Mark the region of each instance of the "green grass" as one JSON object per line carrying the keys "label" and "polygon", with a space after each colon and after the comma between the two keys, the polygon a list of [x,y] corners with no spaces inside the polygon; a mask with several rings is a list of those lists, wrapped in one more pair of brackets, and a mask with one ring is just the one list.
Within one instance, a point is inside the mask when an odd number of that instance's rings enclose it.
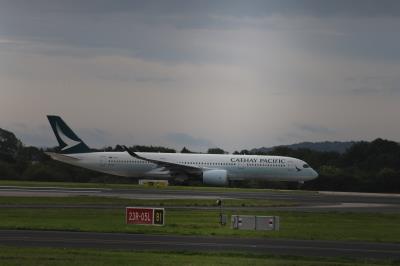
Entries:
{"label": "green grass", "polygon": [[364,266],[395,265],[395,261],[360,260],[331,258],[313,258],[286,256],[273,256],[238,253],[198,253],[176,252],[159,252],[145,251],[141,252],[135,251],[111,251],[87,249],[70,249],[48,248],[26,248],[8,247],[2,246],[0,249],[0,264],[5,266],[10,265],[44,265],[97,265],[178,265],[247,265],[251,266],[256,265],[278,265],[311,266],[323,265],[334,266]]}
{"label": "green grass", "polygon": [[2,208],[0,214],[0,229],[28,229],[51,230],[86,231],[107,232],[117,232],[161,234],[236,236],[241,237],[258,237],[300,239],[341,240],[349,240],[383,242],[400,242],[400,214],[341,213],[310,213],[275,211],[247,211],[227,212],[229,215],[233,213],[260,215],[277,215],[281,217],[281,231],[256,231],[234,230],[227,226],[219,226],[218,221],[218,210],[182,210],[170,209],[166,211],[166,225],[162,227],[153,226],[125,225],[124,208],[110,209],[76,208]]}
{"label": "green grass", "polygon": [[201,191],[224,192],[274,192],[297,193],[309,193],[313,194],[318,193],[314,191],[294,190],[261,189],[245,188],[216,187],[200,186],[176,186],[156,187],[152,187],[134,184],[118,184],[96,183],[65,182],[56,182],[34,181],[5,180],[0,180],[0,186],[15,186],[38,187],[53,187],[76,188],[105,188],[128,189],[148,189],[171,190],[190,190]]}
{"label": "green grass", "polygon": [[[76,206],[87,204],[103,205],[105,206],[110,205],[141,206],[194,206],[217,207],[216,200],[210,199],[132,199],[128,199],[112,197],[82,196],[60,197],[39,197],[9,196],[0,196],[0,205],[37,204],[44,204],[42,205],[50,204],[69,205]],[[291,206],[295,206],[295,203],[287,201],[266,200],[260,199],[227,199],[223,201],[223,205],[227,207],[268,207]]]}

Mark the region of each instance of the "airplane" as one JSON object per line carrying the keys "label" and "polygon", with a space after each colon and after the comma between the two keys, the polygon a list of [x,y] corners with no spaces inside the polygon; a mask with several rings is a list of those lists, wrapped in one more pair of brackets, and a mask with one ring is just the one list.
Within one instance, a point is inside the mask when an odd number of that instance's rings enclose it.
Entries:
{"label": "airplane", "polygon": [[295,181],[300,183],[317,178],[319,174],[305,162],[295,158],[279,156],[216,154],[161,153],[145,152],[137,152],[124,146],[124,152],[98,152],[91,149],[74,133],[61,117],[49,114],[47,117],[58,142],[60,153],[46,152],[51,158],[62,162],[81,167],[104,173],[132,178],[177,179],[195,179],[202,180],[203,184],[219,186],[226,186],[232,181],[253,179],[257,180],[280,181]]}

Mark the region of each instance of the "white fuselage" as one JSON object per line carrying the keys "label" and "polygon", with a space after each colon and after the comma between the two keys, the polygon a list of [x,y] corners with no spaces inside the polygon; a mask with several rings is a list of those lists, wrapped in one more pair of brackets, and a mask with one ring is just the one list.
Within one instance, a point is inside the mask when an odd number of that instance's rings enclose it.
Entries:
{"label": "white fuselage", "polygon": [[[137,152],[137,155],[145,157],[149,159],[173,163],[186,166],[190,166],[199,168],[203,171],[218,169],[225,170],[229,180],[245,180],[249,179],[279,181],[307,181],[315,178],[319,175],[310,167],[305,162],[295,158],[278,156],[237,155],[194,154],[178,153],[151,153]],[[93,152],[85,153],[69,154],[65,156],[61,154],[49,153],[52,158],[61,161],[78,166],[101,172],[122,176],[140,178],[152,178],[167,179],[171,177],[171,172],[167,169],[149,161],[138,159],[131,156],[126,152]]]}

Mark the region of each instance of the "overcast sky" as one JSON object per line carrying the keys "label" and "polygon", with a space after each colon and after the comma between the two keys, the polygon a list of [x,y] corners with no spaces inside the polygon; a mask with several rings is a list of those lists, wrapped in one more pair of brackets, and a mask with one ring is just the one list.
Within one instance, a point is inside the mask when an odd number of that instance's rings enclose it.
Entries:
{"label": "overcast sky", "polygon": [[372,140],[378,137],[400,141],[400,1],[352,1],[348,0],[338,1],[199,1],[56,1],[4,1],[0,1],[0,127],[14,132],[26,145],[55,146],[56,142],[46,118],[46,114],[59,114],[89,146],[100,147],[119,144],[162,145],[180,149],[184,146],[199,152],[216,145],[231,152],[241,149],[309,141],[340,140]]}

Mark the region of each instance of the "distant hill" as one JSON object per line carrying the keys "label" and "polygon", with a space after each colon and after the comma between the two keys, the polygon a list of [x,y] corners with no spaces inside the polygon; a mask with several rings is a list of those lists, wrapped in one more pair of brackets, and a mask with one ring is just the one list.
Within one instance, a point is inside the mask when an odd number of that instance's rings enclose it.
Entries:
{"label": "distant hill", "polygon": [[[280,147],[287,147],[294,150],[299,149],[304,149],[302,148],[323,152],[334,152],[343,153],[354,144],[357,142],[353,141],[342,142],[338,141],[325,141],[323,142],[303,142],[295,144],[287,145],[280,145]],[[275,146],[273,147],[265,147],[252,149],[250,152],[253,153],[266,153],[272,151],[275,147],[279,146]]]}

